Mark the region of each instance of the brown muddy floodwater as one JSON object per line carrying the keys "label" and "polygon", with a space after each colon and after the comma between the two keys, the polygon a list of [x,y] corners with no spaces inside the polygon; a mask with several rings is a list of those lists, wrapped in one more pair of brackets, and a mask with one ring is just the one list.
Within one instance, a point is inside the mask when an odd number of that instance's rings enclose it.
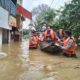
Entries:
{"label": "brown muddy floodwater", "polygon": [[17,43],[8,44],[7,46],[7,44],[3,45],[0,51],[7,53],[7,56],[3,58],[0,58],[0,80],[80,80],[80,60],[78,59],[74,59],[66,58],[62,56],[56,55],[58,56],[52,55],[50,55],[43,52],[37,49],[38,50],[30,50],[29,52],[28,47],[28,41],[25,42]]}

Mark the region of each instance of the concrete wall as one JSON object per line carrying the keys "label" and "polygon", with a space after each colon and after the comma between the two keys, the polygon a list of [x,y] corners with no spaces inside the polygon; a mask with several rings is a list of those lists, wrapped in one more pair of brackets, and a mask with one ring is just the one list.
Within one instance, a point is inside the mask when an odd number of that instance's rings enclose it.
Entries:
{"label": "concrete wall", "polygon": [[3,29],[0,28],[0,45],[7,43],[10,43],[11,41],[11,34],[9,30]]}
{"label": "concrete wall", "polygon": [[0,27],[0,45],[2,45],[2,29]]}
{"label": "concrete wall", "polygon": [[9,30],[9,37],[8,41],[10,44],[11,40],[11,34]]}
{"label": "concrete wall", "polygon": [[[8,23],[10,22],[8,22],[9,16],[9,12],[3,8],[1,6],[0,9],[0,45],[6,43],[10,42],[9,41],[9,30],[11,30],[11,28]],[[4,16],[5,16],[5,17],[4,18]]]}
{"label": "concrete wall", "polygon": [[9,30],[6,29],[2,29],[2,43],[4,44],[8,43],[9,37]]}
{"label": "concrete wall", "polygon": [[8,23],[9,13],[8,11],[1,7],[0,8],[0,28],[8,29],[11,30],[11,28]]}

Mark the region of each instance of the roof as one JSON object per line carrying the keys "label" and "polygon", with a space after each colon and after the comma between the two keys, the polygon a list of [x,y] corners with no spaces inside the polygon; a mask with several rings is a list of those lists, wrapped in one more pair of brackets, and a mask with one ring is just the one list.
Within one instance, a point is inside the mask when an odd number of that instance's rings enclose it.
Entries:
{"label": "roof", "polygon": [[22,5],[17,4],[17,11],[20,15],[21,14],[31,20],[32,20],[32,16],[31,12],[30,12],[21,6]]}

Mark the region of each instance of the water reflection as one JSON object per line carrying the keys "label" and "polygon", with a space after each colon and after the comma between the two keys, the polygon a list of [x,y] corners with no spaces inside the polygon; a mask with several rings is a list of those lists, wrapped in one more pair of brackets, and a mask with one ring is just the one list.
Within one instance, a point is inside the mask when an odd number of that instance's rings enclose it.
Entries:
{"label": "water reflection", "polygon": [[29,57],[29,48],[28,44],[29,46],[29,41],[25,42],[22,42],[20,46],[21,48],[21,54],[19,54],[19,57],[22,63],[22,67],[26,67],[25,68],[29,66],[29,60],[30,62]]}
{"label": "water reflection", "polygon": [[63,57],[54,56],[46,54],[43,52],[37,49],[38,50],[30,50],[29,52],[29,44],[28,42],[30,41],[26,40],[28,41],[20,42],[13,43],[6,45],[8,44],[6,44],[1,47],[0,51],[7,53],[7,56],[4,58],[0,58],[0,80],[68,80],[64,77],[67,77],[68,79],[69,80],[78,80],[80,79],[79,74],[80,76],[80,66],[79,68],[80,61],[78,60],[65,58]]}

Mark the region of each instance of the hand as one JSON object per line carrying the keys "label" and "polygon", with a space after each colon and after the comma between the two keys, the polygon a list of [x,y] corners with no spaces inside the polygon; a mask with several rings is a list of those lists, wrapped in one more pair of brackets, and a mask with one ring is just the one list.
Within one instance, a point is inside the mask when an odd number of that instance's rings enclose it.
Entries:
{"label": "hand", "polygon": [[56,46],[61,46],[57,43],[55,43]]}

